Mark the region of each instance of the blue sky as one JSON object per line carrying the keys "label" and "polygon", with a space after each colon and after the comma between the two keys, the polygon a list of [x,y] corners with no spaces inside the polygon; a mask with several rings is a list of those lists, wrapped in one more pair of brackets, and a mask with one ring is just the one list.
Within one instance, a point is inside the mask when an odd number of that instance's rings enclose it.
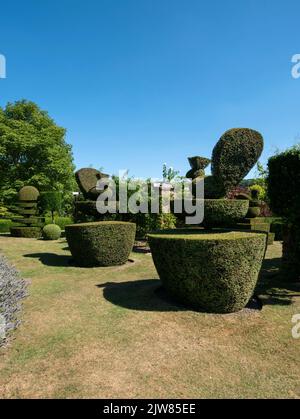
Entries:
{"label": "blue sky", "polygon": [[250,127],[261,131],[266,141],[262,163],[278,148],[283,149],[296,143],[300,133],[300,79],[292,79],[291,72],[293,55],[300,52],[299,23],[300,1],[248,0],[205,1],[197,0],[51,0],[43,1],[35,0],[19,1],[1,3],[0,28],[0,53],[7,57],[7,79],[0,79],[0,105],[23,98],[35,101],[53,117],[57,123],[67,128],[67,141],[72,144],[76,166],[80,168],[86,166],[103,167],[107,173],[115,173],[120,169],[130,169],[129,173],[138,177],[160,176],[164,161],[185,174],[188,169],[187,157],[194,155],[210,157],[214,145],[224,131],[233,127]]}

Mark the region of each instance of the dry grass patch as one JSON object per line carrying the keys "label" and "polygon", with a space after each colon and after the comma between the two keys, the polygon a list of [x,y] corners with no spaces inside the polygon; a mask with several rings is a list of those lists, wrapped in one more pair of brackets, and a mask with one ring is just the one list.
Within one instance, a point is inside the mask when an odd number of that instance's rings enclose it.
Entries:
{"label": "dry grass patch", "polygon": [[31,280],[30,295],[24,303],[23,324],[15,334],[10,347],[0,352],[0,396],[8,398],[17,397],[71,397],[188,397],[300,397],[299,377],[300,373],[299,358],[300,340],[291,339],[291,316],[300,311],[300,287],[295,284],[288,287],[277,281],[272,274],[276,273],[282,247],[277,243],[269,248],[263,277],[258,292],[262,297],[264,304],[263,311],[251,310],[231,315],[212,315],[190,311],[169,300],[159,289],[160,284],[150,256],[146,254],[132,254],[135,262],[117,268],[80,268],[70,265],[71,258],[65,241],[47,242],[31,239],[20,239],[1,236],[0,241],[1,250],[23,275]]}

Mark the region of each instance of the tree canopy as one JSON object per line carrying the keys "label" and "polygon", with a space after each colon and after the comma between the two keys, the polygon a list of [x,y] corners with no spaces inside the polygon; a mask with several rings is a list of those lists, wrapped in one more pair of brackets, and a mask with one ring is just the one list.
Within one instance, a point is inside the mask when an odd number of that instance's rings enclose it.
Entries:
{"label": "tree canopy", "polygon": [[67,144],[65,140],[66,129],[58,126],[50,116],[33,102],[24,100],[8,104],[4,109],[0,108],[0,198],[5,204],[9,204],[14,200],[19,189],[25,185],[31,185],[36,187],[41,191],[56,190],[65,193],[72,191],[76,188],[73,174],[74,170],[72,150],[71,145]]}

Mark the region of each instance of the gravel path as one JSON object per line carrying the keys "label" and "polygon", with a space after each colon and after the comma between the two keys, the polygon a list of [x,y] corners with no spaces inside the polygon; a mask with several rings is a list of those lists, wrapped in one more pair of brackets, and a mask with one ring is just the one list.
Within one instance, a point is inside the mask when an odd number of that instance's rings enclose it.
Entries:
{"label": "gravel path", "polygon": [[3,346],[7,341],[10,334],[19,324],[18,316],[21,308],[21,304],[20,302],[27,294],[27,281],[23,280],[15,269],[7,261],[4,257],[0,255],[0,346]]}

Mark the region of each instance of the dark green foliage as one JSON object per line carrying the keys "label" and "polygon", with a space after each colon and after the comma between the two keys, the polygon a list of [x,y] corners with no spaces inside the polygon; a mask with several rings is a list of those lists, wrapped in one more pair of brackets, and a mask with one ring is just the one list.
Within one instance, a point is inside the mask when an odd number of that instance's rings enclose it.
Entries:
{"label": "dark green foliage", "polygon": [[282,241],[283,239],[283,228],[284,224],[282,220],[276,220],[271,223],[271,232],[275,233],[275,241]]}
{"label": "dark green foliage", "polygon": [[255,218],[259,216],[260,214],[260,207],[251,207],[250,205],[247,215],[248,218]]}
{"label": "dark green foliage", "polygon": [[224,133],[214,148],[212,155],[212,174],[221,191],[221,195],[225,196],[229,191],[239,184],[252,168],[254,166],[261,154],[263,149],[263,138],[260,133],[254,130],[246,128],[234,128]]}
{"label": "dark green foliage", "polygon": [[300,282],[300,226],[298,223],[290,224],[284,225],[283,230],[283,250],[282,267],[283,277],[286,281],[291,282]]}
{"label": "dark green foliage", "polygon": [[268,186],[268,195],[269,197],[271,210],[277,215],[287,218],[291,222],[299,222],[300,216],[300,145],[288,150],[280,154],[271,157],[268,162],[268,168],[269,172],[267,180]]}
{"label": "dark green foliage", "polygon": [[60,238],[61,234],[61,230],[59,226],[55,224],[49,224],[45,226],[44,227],[42,231],[42,235],[45,240],[57,240]]}
{"label": "dark green foliage", "polygon": [[266,245],[266,235],[262,233],[219,231],[209,232],[202,230],[176,230],[148,235],[154,262],[162,283],[168,292],[185,305],[204,311],[218,313],[226,313],[238,311],[245,307],[253,293],[264,256]]}
{"label": "dark green foliage", "polygon": [[285,278],[291,281],[296,281],[300,279],[300,144],[284,152],[271,157],[268,162],[268,168],[269,172],[267,181],[268,185],[268,192],[271,208],[274,213],[284,218],[285,225],[283,237],[283,262],[282,267]]}
{"label": "dark green foliage", "polygon": [[209,165],[210,161],[209,159],[203,157],[197,156],[193,157],[189,157],[188,160],[190,164],[191,168],[192,169],[188,171],[186,175],[187,178],[194,179],[198,177],[204,177],[205,175],[205,168]]}
{"label": "dark green foliage", "polygon": [[97,183],[100,179],[109,177],[105,174],[104,174],[97,170],[92,168],[83,168],[78,170],[75,174],[76,181],[85,199],[90,200],[96,201],[98,196],[102,192],[96,189]]}
{"label": "dark green foliage", "polygon": [[0,109],[0,195],[5,205],[10,205],[17,200],[17,192],[23,185],[33,185],[41,191],[52,189],[62,190],[66,193],[74,190],[75,185],[73,159],[70,145],[65,143],[65,129],[57,126],[47,113],[41,110],[36,104],[26,101],[20,101],[13,104],[8,104],[4,109]]}
{"label": "dark green foliage", "polygon": [[135,237],[136,227],[135,223],[117,222],[109,221],[107,222],[99,222],[76,224],[70,225],[65,227],[66,236],[72,255],[79,266],[91,267],[94,266],[112,266],[125,264],[133,247]]}
{"label": "dark green foliage", "polygon": [[52,223],[54,223],[54,214],[60,212],[62,207],[62,193],[58,191],[46,191],[48,192],[43,192],[40,194],[39,201],[39,206],[41,210],[44,215],[47,211],[51,211]]}
{"label": "dark green foliage", "polygon": [[213,176],[206,176],[204,180],[204,189],[205,199],[213,199],[224,198],[225,194],[223,189],[217,181],[215,177]]}
{"label": "dark green foliage", "polygon": [[11,220],[4,220],[6,219],[2,220],[0,218],[0,233],[6,233],[10,231],[11,224],[12,224]]}
{"label": "dark green foliage", "polygon": [[18,226],[14,226],[10,228],[10,232],[13,237],[32,238],[37,238],[41,237],[41,229],[40,227],[28,226],[29,227],[22,226],[24,227]]}
{"label": "dark green foliage", "polygon": [[249,206],[249,201],[245,200],[214,199],[204,199],[204,222],[205,226],[210,227],[224,227],[233,226],[237,222],[245,217],[247,213]]}

